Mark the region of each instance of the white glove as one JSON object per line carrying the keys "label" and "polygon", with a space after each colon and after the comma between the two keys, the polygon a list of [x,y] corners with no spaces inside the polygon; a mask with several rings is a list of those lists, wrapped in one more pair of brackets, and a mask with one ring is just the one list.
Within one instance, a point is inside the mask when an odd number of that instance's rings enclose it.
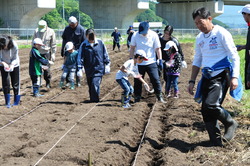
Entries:
{"label": "white glove", "polygon": [[184,61],[182,61],[182,68],[187,68],[187,63]]}
{"label": "white glove", "polygon": [[51,61],[53,61],[54,63],[55,59],[55,53],[52,53],[51,56]]}
{"label": "white glove", "polygon": [[105,74],[110,74],[110,62],[109,64],[105,65]]}
{"label": "white glove", "polygon": [[55,63],[53,61],[49,61],[49,64],[52,65]]}
{"label": "white glove", "polygon": [[64,68],[64,63],[61,67],[61,70],[65,69]]}
{"label": "white glove", "polygon": [[83,73],[82,69],[81,69],[77,71],[77,76],[79,77],[83,77]]}
{"label": "white glove", "polygon": [[146,91],[150,91],[150,88],[148,84],[146,83],[144,84],[143,84],[146,90]]}

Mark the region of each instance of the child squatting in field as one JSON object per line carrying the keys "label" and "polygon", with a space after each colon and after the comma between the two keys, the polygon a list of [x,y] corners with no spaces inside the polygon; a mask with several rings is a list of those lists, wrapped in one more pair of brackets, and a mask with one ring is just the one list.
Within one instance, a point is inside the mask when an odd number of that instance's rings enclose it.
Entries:
{"label": "child squatting in field", "polygon": [[134,59],[127,60],[116,74],[116,80],[124,91],[123,92],[121,96],[121,100],[122,106],[123,108],[127,108],[131,107],[129,103],[131,97],[134,91],[133,87],[128,80],[128,76],[131,75],[135,78],[139,79],[144,85],[146,90],[148,91],[150,90],[149,86],[142,77],[139,73],[138,68],[138,64],[142,63],[145,60],[149,60],[146,58],[146,54],[144,50],[137,50],[135,56],[134,54]]}

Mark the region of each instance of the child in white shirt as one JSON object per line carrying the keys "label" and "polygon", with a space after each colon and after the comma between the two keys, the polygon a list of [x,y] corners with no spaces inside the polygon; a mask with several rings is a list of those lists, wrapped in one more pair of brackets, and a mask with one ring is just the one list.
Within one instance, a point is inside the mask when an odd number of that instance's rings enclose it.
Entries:
{"label": "child in white shirt", "polygon": [[145,60],[149,60],[146,58],[146,54],[144,50],[137,50],[135,55],[134,58],[135,59],[131,59],[125,62],[118,72],[116,74],[116,80],[120,85],[124,91],[123,91],[121,99],[122,107],[127,108],[131,107],[130,106],[129,102],[132,95],[134,91],[133,87],[128,80],[128,76],[131,75],[135,78],[139,79],[144,85],[147,91],[150,91],[149,85],[148,85],[139,73],[138,68],[138,64],[142,63]]}

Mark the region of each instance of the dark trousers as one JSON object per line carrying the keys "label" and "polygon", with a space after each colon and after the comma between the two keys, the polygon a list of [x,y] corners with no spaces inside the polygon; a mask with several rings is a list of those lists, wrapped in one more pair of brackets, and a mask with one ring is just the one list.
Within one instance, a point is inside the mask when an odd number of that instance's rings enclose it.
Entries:
{"label": "dark trousers", "polygon": [[[158,69],[157,63],[152,63],[154,64],[144,65],[138,65],[138,68],[139,72],[142,76],[144,78],[146,72],[149,75],[150,81],[152,84],[156,95],[161,93],[161,86],[159,74]],[[142,82],[138,79],[134,79],[134,93],[135,97],[140,97],[142,93]]]}
{"label": "dark trousers", "polygon": [[204,78],[204,80],[202,84],[202,110],[201,110],[204,122],[208,122],[215,121],[218,119],[218,115],[220,114],[221,110],[225,110],[224,109],[221,105],[223,102],[227,93],[229,86],[229,78],[230,80],[229,72],[226,70],[224,71],[218,75],[209,79]]}
{"label": "dark trousers", "polygon": [[[49,85],[51,81],[52,75],[51,76],[50,64],[46,65],[48,66],[48,69],[43,71],[44,79],[46,81],[46,85]],[[51,53],[46,53],[48,54],[42,54],[40,55],[47,59],[50,60],[51,58]]]}
{"label": "dark trousers", "polygon": [[117,41],[113,40],[113,51],[115,48],[117,44],[118,49],[120,49],[120,46],[119,41]]}
{"label": "dark trousers", "polygon": [[0,66],[1,73],[2,79],[2,85],[4,94],[10,94],[10,80],[11,78],[11,83],[14,93],[14,95],[19,95],[20,93],[20,78],[19,73],[20,69],[19,66],[14,68],[12,72],[7,72],[5,71],[3,66]]}
{"label": "dark trousers", "polygon": [[41,75],[30,75],[31,80],[32,82],[32,86],[35,87],[40,87],[41,83]]}
{"label": "dark trousers", "polygon": [[99,102],[100,89],[100,85],[102,80],[102,76],[95,76],[91,77],[87,77],[87,82],[89,89],[89,91],[90,101],[95,102]]}

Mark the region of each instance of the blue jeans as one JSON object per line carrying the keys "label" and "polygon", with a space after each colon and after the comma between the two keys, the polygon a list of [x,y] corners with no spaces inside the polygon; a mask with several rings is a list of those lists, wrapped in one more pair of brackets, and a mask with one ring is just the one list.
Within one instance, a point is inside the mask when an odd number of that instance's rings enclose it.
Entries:
{"label": "blue jeans", "polygon": [[94,76],[92,77],[87,77],[87,82],[89,89],[90,101],[93,102],[99,102],[100,89],[100,85],[102,80],[102,76]]}
{"label": "blue jeans", "polygon": [[125,96],[128,96],[134,92],[133,86],[129,83],[129,81],[123,78],[122,79],[118,79],[116,80],[123,90],[124,90],[123,93]]}
{"label": "blue jeans", "polygon": [[[139,72],[142,76],[144,78],[146,72],[148,74],[151,82],[153,86],[156,95],[157,94],[161,94],[161,86],[159,74],[158,67],[156,63],[152,63],[154,64],[144,65],[138,65],[138,68]],[[138,79],[134,79],[134,90],[135,97],[140,97],[142,93],[142,82]]]}
{"label": "blue jeans", "polygon": [[178,80],[179,76],[177,75],[167,75],[166,90],[168,93],[170,91],[171,85],[172,83],[174,90],[174,92],[178,92],[179,91],[178,86]]}

